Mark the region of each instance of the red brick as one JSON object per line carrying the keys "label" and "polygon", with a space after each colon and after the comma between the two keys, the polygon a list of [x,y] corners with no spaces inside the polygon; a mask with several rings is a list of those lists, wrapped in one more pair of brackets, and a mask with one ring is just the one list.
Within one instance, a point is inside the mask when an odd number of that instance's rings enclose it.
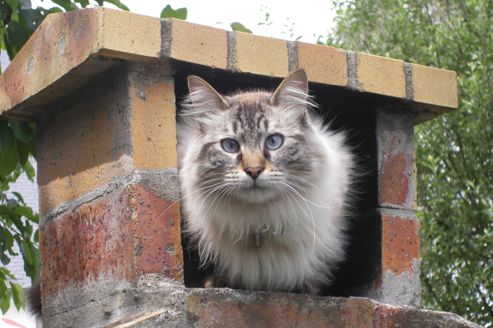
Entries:
{"label": "red brick", "polygon": [[408,174],[409,167],[412,163],[405,154],[398,154],[396,155],[390,154],[381,165],[381,172],[379,178],[379,204],[394,204],[404,206],[409,203],[409,196],[410,178]]}
{"label": "red brick", "polygon": [[419,224],[417,220],[413,218],[405,218],[384,214],[382,214],[382,272],[390,271],[398,276],[404,272],[412,272],[414,262],[419,260]]}
{"label": "red brick", "polygon": [[373,319],[373,304],[370,300],[312,297],[306,295],[286,294],[279,293],[265,294],[257,298],[250,297],[246,298],[231,298],[219,293],[206,293],[199,295],[188,295],[186,303],[189,323],[197,327],[352,327],[356,328],[371,327]]}
{"label": "red brick", "polygon": [[165,276],[180,281],[182,278],[182,258],[180,228],[180,212],[178,203],[165,201],[146,190],[141,185],[135,185],[125,195],[126,199],[124,203],[131,204],[132,213],[131,218],[134,222],[133,228],[134,236],[136,261],[138,273],[164,273]]}
{"label": "red brick", "polygon": [[42,225],[41,230],[42,281],[44,294],[53,294],[70,284],[82,284],[86,281],[104,276],[132,281],[142,274],[159,273],[166,277],[182,281],[182,258],[179,219],[179,205],[159,198],[141,186],[135,185],[84,205],[69,213],[64,214]]}
{"label": "red brick", "polygon": [[416,185],[415,152],[413,142],[413,117],[409,114],[399,113],[394,110],[389,109],[385,110],[383,109],[377,113],[377,138],[378,160],[378,183],[379,203],[380,207],[388,207],[410,209],[415,209]]}

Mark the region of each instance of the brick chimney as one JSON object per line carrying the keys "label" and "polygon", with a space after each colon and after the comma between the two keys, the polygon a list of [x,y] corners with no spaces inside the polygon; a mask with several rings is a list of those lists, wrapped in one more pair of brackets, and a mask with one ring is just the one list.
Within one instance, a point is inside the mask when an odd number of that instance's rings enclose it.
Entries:
{"label": "brick chimney", "polygon": [[[3,117],[37,121],[38,182],[40,195],[40,237],[43,322],[46,327],[188,327],[315,326],[350,327],[426,327],[431,326],[474,327],[456,315],[415,309],[420,305],[419,264],[419,223],[415,215],[416,178],[413,125],[457,108],[456,72],[426,67],[397,60],[323,46],[268,38],[237,32],[230,32],[176,20],[161,20],[120,11],[96,8],[48,16],[0,78],[0,112]],[[249,86],[273,88],[291,71],[302,66],[309,74],[311,91],[322,108],[321,112],[334,127],[350,131],[350,140],[367,175],[359,182],[355,213],[350,219],[350,243],[348,258],[337,273],[334,286],[325,288],[324,296],[195,288],[197,277],[203,274],[181,233],[176,147],[176,101],[186,94],[186,77],[191,74],[201,75],[222,92]]]}

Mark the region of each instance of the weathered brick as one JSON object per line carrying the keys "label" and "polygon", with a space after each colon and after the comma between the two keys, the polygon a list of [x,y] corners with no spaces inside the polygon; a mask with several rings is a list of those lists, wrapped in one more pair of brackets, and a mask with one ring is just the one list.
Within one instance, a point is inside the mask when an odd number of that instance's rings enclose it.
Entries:
{"label": "weathered brick", "polygon": [[134,167],[138,169],[159,170],[177,166],[176,153],[176,110],[175,105],[174,82],[171,78],[160,73],[158,67],[152,66],[140,73],[135,73],[130,76],[130,88],[129,92],[130,96],[132,155]]}
{"label": "weathered brick", "polygon": [[259,36],[241,32],[235,32],[235,44],[236,64],[234,68],[241,72],[259,74],[268,76],[285,77],[288,73],[288,54],[287,41]]}
{"label": "weathered brick", "polygon": [[183,280],[183,258],[181,245],[180,224],[180,208],[178,202],[171,202],[158,197],[141,185],[136,185],[126,191],[124,195],[124,202],[131,207],[130,219],[134,221],[132,228],[134,240],[137,275],[143,274],[156,273],[180,282]]}
{"label": "weathered brick", "polygon": [[310,80],[311,81],[330,85],[345,86],[348,84],[347,68],[347,61],[345,52],[333,47],[299,42],[297,44],[297,49],[298,67],[305,69]]}
{"label": "weathered brick", "polygon": [[469,328],[480,328],[480,326],[466,320],[455,314],[450,313],[426,310],[422,310],[410,307],[394,307],[383,304],[379,304],[376,308],[375,315],[375,328],[393,328],[397,327],[416,328]]}
{"label": "weathered brick", "polygon": [[113,10],[105,8],[100,8],[99,12],[102,17],[102,28],[100,31],[100,39],[101,55],[109,57],[130,60],[137,60],[143,58],[158,58],[161,51],[161,34],[160,36],[161,26],[160,19],[156,18],[134,14],[129,12]]}
{"label": "weathered brick", "polygon": [[419,223],[415,216],[414,212],[410,210],[399,210],[383,208],[379,210],[380,215],[379,219],[381,228],[380,236],[380,244],[378,247],[380,253],[379,260],[376,264],[377,271],[368,289],[368,297],[388,304],[404,306],[419,306],[420,302],[421,290],[419,276],[420,259],[419,250]]}
{"label": "weathered brick", "polygon": [[42,280],[44,296],[54,294],[70,285],[82,285],[103,276],[110,276],[115,279],[134,281],[143,274],[155,273],[182,282],[182,254],[181,249],[179,204],[158,197],[141,185],[132,185],[121,191],[116,191],[97,200],[82,205],[75,210],[44,223],[40,229],[40,246],[42,261]]}
{"label": "weathered brick", "polygon": [[395,274],[399,275],[405,272],[412,272],[414,263],[420,259],[419,252],[419,222],[413,217],[401,217],[387,213],[384,211],[381,218],[382,222],[382,271],[390,271]]}
{"label": "weathered brick", "polygon": [[379,199],[381,204],[396,204],[403,205],[408,203],[410,183],[409,175],[409,170],[412,163],[406,154],[399,154],[395,155],[389,155],[382,164],[381,169],[382,169],[379,181]]}
{"label": "weathered brick", "polygon": [[314,297],[303,295],[276,293],[265,293],[254,295],[244,295],[238,294],[232,298],[229,291],[211,291],[205,290],[196,292],[192,290],[186,299],[187,315],[189,325],[195,327],[352,327],[356,328],[371,327],[373,320],[373,304],[371,300],[358,299],[326,298]]}
{"label": "weathered brick", "polygon": [[44,295],[51,295],[71,284],[82,284],[86,281],[101,275],[113,275],[120,279],[131,280],[135,279],[135,273],[132,267],[134,247],[130,229],[130,218],[126,218],[125,207],[121,205],[124,200],[112,197],[84,205],[72,213],[65,214],[55,220],[50,221],[40,227],[40,246],[42,262],[41,274]]}
{"label": "weathered brick", "polygon": [[66,74],[75,67],[79,65],[95,51],[98,39],[99,17],[99,11],[95,9],[84,10],[84,11],[50,15],[46,18],[19,52],[2,75],[0,84],[9,98],[10,106],[14,106],[39,92]]}
{"label": "weathered brick", "polygon": [[358,88],[362,91],[400,98],[405,98],[406,94],[404,70],[403,69],[404,62],[400,60],[372,55],[365,53],[357,53],[357,76]]}
{"label": "weathered brick", "polygon": [[175,101],[173,80],[167,76],[165,68],[158,65],[140,65],[140,70],[131,68],[129,73],[122,71],[118,73],[114,84],[105,84],[105,96],[97,94],[74,104],[65,104],[65,110],[55,115],[49,120],[40,124],[38,174],[38,182],[40,190],[40,211],[42,215],[67,202],[72,201],[114,180],[130,174],[133,169],[160,170],[176,166],[176,150]]}
{"label": "weathered brick", "polygon": [[51,120],[40,122],[37,148],[38,152],[38,176],[40,212],[42,216],[62,204],[76,199],[116,178],[124,176],[130,173],[132,169],[130,154],[130,140],[128,130],[128,100],[125,76],[121,75],[116,85],[106,87],[105,96],[97,96],[89,97],[73,105],[65,105],[64,110],[50,117]]}
{"label": "weathered brick", "polygon": [[418,102],[453,108],[458,108],[457,87],[457,76],[456,72],[452,71],[434,68],[415,64],[411,64],[412,70],[413,100]]}
{"label": "weathered brick", "polygon": [[[168,40],[167,44],[170,44],[170,49],[165,49],[164,53],[169,52],[170,58],[193,63],[209,66],[215,68],[226,69],[227,65],[227,33],[226,31],[206,26],[188,23],[181,20],[171,19],[171,31],[163,30],[163,38]],[[163,46],[167,43],[164,41]]]}
{"label": "weathered brick", "polygon": [[415,151],[413,143],[413,116],[409,113],[398,113],[397,108],[391,109],[380,109],[377,114],[377,140],[378,162],[378,197],[379,205],[383,207],[389,207],[415,209],[416,191],[416,182]]}

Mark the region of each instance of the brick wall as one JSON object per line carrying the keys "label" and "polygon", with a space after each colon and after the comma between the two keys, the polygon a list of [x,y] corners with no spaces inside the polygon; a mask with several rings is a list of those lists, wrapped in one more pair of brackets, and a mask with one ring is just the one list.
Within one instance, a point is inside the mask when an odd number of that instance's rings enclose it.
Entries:
{"label": "brick wall", "polygon": [[[50,16],[45,20],[0,79],[0,111],[3,116],[37,120],[38,126],[38,183],[40,192],[43,322],[48,327],[76,326],[145,327],[164,325],[172,327],[199,326],[248,327],[257,322],[261,326],[318,326],[351,327],[433,326],[467,327],[472,325],[455,316],[398,306],[419,306],[419,223],[415,217],[416,180],[414,148],[412,143],[413,125],[457,107],[455,72],[425,67],[392,59],[316,45],[272,39],[238,32],[230,32],[174,20],[162,20],[99,8]],[[344,298],[257,292],[188,288],[184,266],[190,255],[182,247],[176,153],[175,101],[186,93],[185,78],[192,73],[201,75],[223,90],[251,85],[271,87],[290,71],[303,66],[311,79],[313,91],[322,106],[337,105],[328,115],[340,127],[349,127],[356,132],[350,141],[371,172],[359,185],[364,195],[358,202],[358,217],[352,218],[351,245],[347,261],[342,267],[335,287],[326,294],[349,296]]]}

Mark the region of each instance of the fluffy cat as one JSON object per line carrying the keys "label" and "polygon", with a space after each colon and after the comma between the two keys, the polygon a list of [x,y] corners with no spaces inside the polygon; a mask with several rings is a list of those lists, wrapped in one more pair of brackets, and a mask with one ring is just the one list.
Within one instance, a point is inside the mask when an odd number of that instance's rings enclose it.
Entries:
{"label": "fluffy cat", "polygon": [[212,262],[220,279],[226,286],[254,290],[283,291],[316,291],[321,284],[330,283],[331,273],[344,256],[345,234],[345,218],[353,168],[353,156],[344,143],[344,134],[327,131],[320,120],[309,109],[315,105],[308,94],[308,84],[306,72],[300,68],[288,75],[274,92],[258,91],[240,92],[226,96],[221,95],[205,81],[195,75],[188,78],[189,94],[182,107],[178,127],[178,149],[180,160],[180,175],[186,230],[196,242],[202,264]]}

